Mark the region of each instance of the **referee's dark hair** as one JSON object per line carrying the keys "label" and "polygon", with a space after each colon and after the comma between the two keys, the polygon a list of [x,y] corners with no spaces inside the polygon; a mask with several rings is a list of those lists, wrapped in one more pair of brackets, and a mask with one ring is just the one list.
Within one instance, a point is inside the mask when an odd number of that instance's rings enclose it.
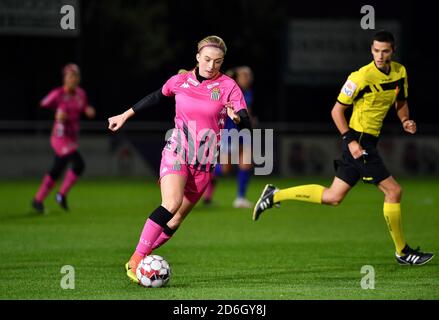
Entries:
{"label": "referee's dark hair", "polygon": [[395,50],[395,41],[394,37],[392,33],[386,30],[380,30],[373,36],[373,40],[371,41],[385,42],[390,43],[393,50]]}

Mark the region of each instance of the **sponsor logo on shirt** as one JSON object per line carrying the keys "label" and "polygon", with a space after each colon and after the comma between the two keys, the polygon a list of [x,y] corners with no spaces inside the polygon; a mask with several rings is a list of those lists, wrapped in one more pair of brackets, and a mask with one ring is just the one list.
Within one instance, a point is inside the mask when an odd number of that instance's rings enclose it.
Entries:
{"label": "sponsor logo on shirt", "polygon": [[357,85],[352,81],[348,79],[342,88],[342,93],[343,93],[349,97],[352,97],[357,87]]}
{"label": "sponsor logo on shirt", "polygon": [[198,86],[199,84],[200,83],[196,81],[191,78],[188,78],[187,81],[194,86]]}
{"label": "sponsor logo on shirt", "polygon": [[217,82],[207,85],[207,89],[209,89],[209,90],[219,85],[221,83],[218,82]]}
{"label": "sponsor logo on shirt", "polygon": [[185,82],[179,87],[185,88],[189,88],[190,87],[188,83],[186,82]]}
{"label": "sponsor logo on shirt", "polygon": [[220,98],[220,89],[218,88],[214,88],[213,90],[212,88],[211,95],[211,100],[213,100],[218,101]]}

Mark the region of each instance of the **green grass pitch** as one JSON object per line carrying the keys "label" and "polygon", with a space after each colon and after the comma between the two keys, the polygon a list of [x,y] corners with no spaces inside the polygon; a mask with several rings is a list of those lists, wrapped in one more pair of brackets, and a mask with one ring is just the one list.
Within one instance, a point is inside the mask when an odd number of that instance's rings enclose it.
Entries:
{"label": "green grass pitch", "polygon": [[[160,202],[160,191],[155,181],[125,179],[111,180],[96,180],[84,179],[78,183],[69,196],[71,212],[66,214],[54,202],[54,191],[46,201],[47,215],[43,216],[31,212],[28,205],[40,181],[0,181],[0,299],[262,299],[439,299],[439,258],[435,257],[429,264],[421,267],[401,267],[395,262],[393,245],[387,230],[382,212],[383,195],[374,186],[359,184],[338,208],[290,201],[282,203],[282,209],[272,209],[263,214],[258,222],[251,221],[251,210],[235,209],[231,207],[236,188],[234,179],[220,179],[213,206],[197,206],[171,240],[154,253],[164,256],[172,266],[172,277],[168,287],[156,289],[146,289],[133,284],[126,278],[123,267],[135,247],[145,220],[149,214]],[[439,185],[435,179],[400,179],[404,190],[403,203],[403,222],[405,235],[411,246],[418,246],[427,251],[439,252]],[[255,202],[266,183],[271,182],[282,188],[303,183],[318,183],[327,185],[331,179],[284,179],[265,177],[252,179],[248,197]],[[61,289],[61,267],[69,264],[75,268],[75,290]],[[362,276],[361,267],[369,264],[375,269],[375,289],[362,289],[360,284]]]}

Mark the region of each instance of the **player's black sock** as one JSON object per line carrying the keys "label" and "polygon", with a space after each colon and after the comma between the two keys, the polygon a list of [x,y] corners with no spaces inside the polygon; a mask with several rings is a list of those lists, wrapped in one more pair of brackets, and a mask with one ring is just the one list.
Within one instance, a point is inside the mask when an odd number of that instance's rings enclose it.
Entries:
{"label": "player's black sock", "polygon": [[171,237],[172,237],[173,234],[177,231],[178,227],[174,229],[172,229],[168,226],[166,225],[164,228],[163,232],[167,235]]}
{"label": "player's black sock", "polygon": [[162,206],[160,206],[154,210],[149,217],[149,219],[150,219],[162,227],[165,228],[167,227],[167,222],[172,219],[173,215],[172,213]]}

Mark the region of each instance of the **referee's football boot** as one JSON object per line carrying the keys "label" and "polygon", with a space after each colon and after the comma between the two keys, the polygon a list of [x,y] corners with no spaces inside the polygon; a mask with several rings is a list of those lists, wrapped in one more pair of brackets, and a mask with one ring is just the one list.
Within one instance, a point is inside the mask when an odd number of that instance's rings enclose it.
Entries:
{"label": "referee's football boot", "polygon": [[432,253],[427,253],[421,252],[419,246],[415,249],[410,248],[407,244],[402,251],[403,255],[399,256],[396,252],[395,254],[397,262],[401,265],[423,265],[430,261],[433,258],[434,254]]}
{"label": "referee's football boot", "polygon": [[261,195],[260,197],[256,203],[253,212],[253,221],[259,220],[258,219],[262,212],[266,210],[267,209],[274,207],[272,206],[274,205],[279,208],[281,204],[277,203],[275,204],[273,200],[273,196],[275,192],[279,190],[278,188],[271,184],[267,184],[263,190]]}

